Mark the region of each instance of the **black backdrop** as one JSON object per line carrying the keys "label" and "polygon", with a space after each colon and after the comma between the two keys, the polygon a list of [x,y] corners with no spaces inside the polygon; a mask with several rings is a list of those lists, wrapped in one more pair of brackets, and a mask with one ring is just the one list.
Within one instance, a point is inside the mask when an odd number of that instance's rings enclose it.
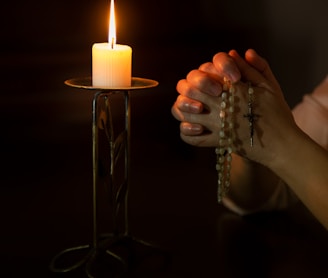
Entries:
{"label": "black backdrop", "polygon": [[[176,1],[116,0],[118,42],[133,47],[133,75],[158,80],[159,86],[132,96],[132,139],[133,159],[132,165],[133,187],[131,191],[132,223],[136,233],[164,244],[176,246],[178,250],[189,250],[192,238],[198,235],[203,239],[193,246],[199,252],[210,253],[202,259],[212,262],[204,274],[217,270],[214,243],[216,239],[216,218],[221,209],[215,201],[216,176],[212,150],[194,148],[183,144],[179,138],[178,123],[171,117],[170,108],[176,96],[175,85],[190,70],[211,59],[216,52],[236,48],[241,54],[248,48],[254,48],[270,62],[285,92],[288,101],[292,107],[326,75],[327,53],[327,1],[260,1],[180,0]],[[47,266],[53,255],[67,247],[87,242],[91,233],[91,93],[64,86],[65,79],[91,74],[91,47],[93,43],[107,40],[107,27],[109,4],[107,0],[55,1],[26,0],[3,3],[0,13],[0,44],[1,85],[0,89],[1,157],[0,195],[1,227],[1,262],[8,277],[21,277],[21,273],[44,277],[48,276]],[[190,251],[180,268],[186,270],[194,257]],[[194,274],[203,275],[202,263],[193,269]],[[180,277],[191,277],[189,273]]]}

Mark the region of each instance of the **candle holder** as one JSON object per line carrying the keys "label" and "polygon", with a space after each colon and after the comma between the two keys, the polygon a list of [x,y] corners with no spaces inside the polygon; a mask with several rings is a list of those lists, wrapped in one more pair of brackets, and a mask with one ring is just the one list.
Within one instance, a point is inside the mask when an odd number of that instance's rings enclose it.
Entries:
{"label": "candle holder", "polygon": [[[130,184],[130,94],[134,91],[156,87],[159,82],[149,79],[133,77],[131,87],[125,87],[101,88],[92,86],[91,77],[76,78],[65,81],[66,85],[76,88],[90,90],[94,92],[92,104],[92,141],[93,187],[93,235],[92,244],[78,246],[66,249],[56,255],[52,260],[50,264],[50,271],[57,273],[63,273],[72,271],[84,266],[88,277],[96,277],[102,270],[101,265],[111,266],[114,261],[120,265],[119,271],[124,273],[129,270],[129,266],[132,262],[135,255],[135,243],[144,247],[159,251],[158,247],[129,235],[128,206],[128,196]],[[108,190],[112,208],[113,232],[105,234],[98,234],[98,215],[97,192],[100,181],[99,148],[99,130],[103,130],[109,145],[109,177],[107,181]],[[124,103],[125,125],[123,131],[114,137],[114,132],[110,98],[115,94],[124,94]],[[117,171],[116,164],[120,159],[124,159],[124,171],[119,173],[124,176],[122,180],[117,186]],[[71,256],[79,254],[77,261],[65,266],[59,267],[59,261],[65,261],[65,256]],[[123,232],[119,227],[123,223]],[[111,263],[107,261],[111,259]]]}

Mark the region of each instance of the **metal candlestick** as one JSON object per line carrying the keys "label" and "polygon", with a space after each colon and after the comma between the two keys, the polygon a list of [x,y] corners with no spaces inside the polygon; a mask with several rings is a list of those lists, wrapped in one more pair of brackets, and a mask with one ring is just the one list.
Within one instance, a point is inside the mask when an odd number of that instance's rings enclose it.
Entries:
{"label": "metal candlestick", "polygon": [[[50,271],[58,273],[70,272],[85,265],[85,270],[88,277],[95,277],[95,270],[100,261],[104,261],[104,257],[109,257],[120,263],[124,272],[128,270],[130,257],[127,259],[111,249],[114,247],[123,246],[128,249],[131,244],[137,243],[147,247],[156,247],[146,242],[135,238],[129,234],[128,219],[128,198],[130,178],[130,94],[134,91],[156,87],[159,82],[149,79],[132,77],[132,86],[128,87],[102,88],[92,86],[92,81],[90,76],[85,78],[76,78],[65,81],[66,85],[77,88],[95,91],[92,104],[92,154],[93,164],[93,239],[91,245],[83,245],[66,249],[56,255],[50,263]],[[109,178],[109,188],[110,197],[113,203],[113,232],[105,235],[99,235],[98,230],[97,215],[97,188],[99,185],[99,157],[98,155],[99,143],[98,133],[99,129],[103,129],[109,144],[110,149]],[[124,130],[114,138],[113,122],[111,108],[109,99],[112,95],[117,93],[124,94],[124,102],[125,124]],[[65,267],[58,267],[58,261],[63,259],[66,254],[86,252],[77,262]],[[123,182],[118,186],[115,184],[117,180],[116,177],[115,165],[124,152],[124,173]],[[123,204],[124,215],[123,220],[124,231],[122,233],[119,228],[119,213],[122,208]],[[100,100],[103,100],[104,105],[100,106]]]}

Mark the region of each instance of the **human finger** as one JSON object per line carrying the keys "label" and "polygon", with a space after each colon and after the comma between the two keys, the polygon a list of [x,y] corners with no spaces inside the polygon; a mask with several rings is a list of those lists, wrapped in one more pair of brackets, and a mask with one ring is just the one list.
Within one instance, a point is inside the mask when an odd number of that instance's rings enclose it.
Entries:
{"label": "human finger", "polygon": [[185,79],[183,79],[178,81],[176,88],[179,94],[181,95],[202,103],[203,107],[208,110],[211,106],[215,105],[215,101],[213,101],[213,98],[218,98],[205,93],[203,91],[191,85],[192,84]]}
{"label": "human finger", "polygon": [[202,134],[204,130],[204,127],[202,125],[198,124],[196,124],[188,122],[181,122],[180,125],[180,131],[183,135],[188,136],[194,136]]}
{"label": "human finger", "polygon": [[204,72],[208,74],[210,77],[219,82],[221,83],[219,84],[223,84],[224,80],[219,74],[214,65],[212,62],[207,62],[200,65],[199,70]]}
{"label": "human finger", "polygon": [[228,55],[229,54],[222,52],[218,52],[220,53],[215,54],[213,58],[213,63],[215,68],[218,73],[219,76],[223,79],[227,79],[234,83],[240,80],[241,76],[241,75],[240,71],[233,58]]}
{"label": "human finger", "polygon": [[180,133],[180,136],[182,140],[186,143],[194,146],[205,147],[213,147],[214,144],[216,139],[214,139],[212,134],[210,133],[202,133],[201,135],[191,136]]}
{"label": "human finger", "polygon": [[261,87],[266,89],[270,91],[274,91],[271,84],[272,83],[267,80],[265,76],[256,69],[250,65],[239,55],[237,51],[233,50],[232,49],[229,53],[229,54],[235,61],[239,68],[243,77],[246,81],[251,83],[254,86]]}
{"label": "human finger", "polygon": [[216,75],[218,73],[215,68],[212,62],[206,62],[204,63],[199,66],[199,70],[206,72],[210,74]]}
{"label": "human finger", "polygon": [[175,119],[181,122],[188,122],[194,124],[199,124],[206,125],[206,114],[200,113],[194,113],[186,112],[180,109],[179,106],[178,101],[176,101],[171,108],[171,112]]}
{"label": "human finger", "polygon": [[177,108],[181,110],[180,111],[184,112],[193,113],[201,113],[203,110],[203,104],[200,102],[185,96],[181,95],[179,95],[176,100]]}
{"label": "human finger", "polygon": [[211,76],[211,75],[203,71],[199,70],[196,69],[189,72],[186,78],[186,79],[192,86],[209,95],[214,96],[219,96],[222,91],[222,87],[219,81]]}
{"label": "human finger", "polygon": [[280,86],[269,65],[266,59],[265,59],[259,55],[258,55],[256,51],[252,49],[250,49],[246,51],[245,56],[245,60],[251,65],[259,71],[259,72],[263,74],[263,76],[274,84],[279,88],[280,88]]}

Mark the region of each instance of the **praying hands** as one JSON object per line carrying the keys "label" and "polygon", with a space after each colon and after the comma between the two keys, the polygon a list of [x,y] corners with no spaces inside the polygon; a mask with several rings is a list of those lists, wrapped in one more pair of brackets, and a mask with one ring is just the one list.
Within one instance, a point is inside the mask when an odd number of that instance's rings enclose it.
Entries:
{"label": "praying hands", "polygon": [[[214,147],[218,156],[218,184],[219,188],[218,197],[227,206],[239,214],[245,214],[263,210],[284,209],[298,199],[302,201],[319,221],[328,229],[328,153],[323,143],[319,141],[299,122],[285,101],[282,91],[267,62],[253,50],[247,50],[243,59],[235,50],[228,53],[221,52],[215,55],[212,62],[205,63],[197,69],[190,72],[185,79],[179,81],[177,85],[178,97],[172,108],[172,114],[180,123],[181,139],[191,145],[203,147]],[[327,100],[328,87],[324,94]],[[328,122],[326,117],[326,127]]]}

